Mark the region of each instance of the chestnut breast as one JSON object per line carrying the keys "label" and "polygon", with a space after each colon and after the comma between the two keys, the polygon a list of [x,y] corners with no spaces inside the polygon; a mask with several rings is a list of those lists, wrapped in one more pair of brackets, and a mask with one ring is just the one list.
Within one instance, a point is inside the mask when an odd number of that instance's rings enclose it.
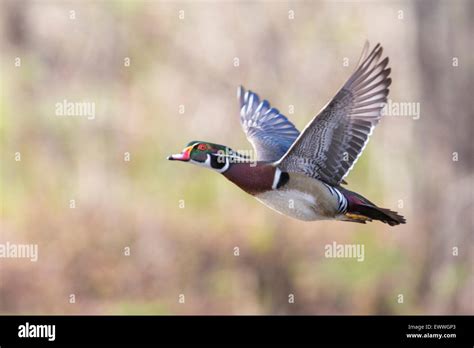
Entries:
{"label": "chestnut breast", "polygon": [[245,191],[250,194],[254,195],[271,190],[275,174],[276,168],[270,164],[264,163],[233,163],[227,171],[223,173],[224,176]]}

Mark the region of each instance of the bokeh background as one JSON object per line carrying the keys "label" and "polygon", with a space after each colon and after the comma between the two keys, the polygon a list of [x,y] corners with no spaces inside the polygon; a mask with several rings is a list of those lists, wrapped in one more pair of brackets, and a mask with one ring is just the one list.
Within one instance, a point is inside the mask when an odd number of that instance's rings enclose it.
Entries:
{"label": "bokeh background", "polygon": [[[474,1],[249,2],[63,1],[1,1],[0,21],[1,67],[1,203],[0,242],[39,244],[39,260],[0,259],[0,313],[16,314],[440,314],[473,313],[473,97],[473,31]],[[393,228],[378,222],[364,225],[335,222],[302,222],[274,213],[212,171],[164,160],[168,154],[179,152],[189,140],[206,140],[240,149],[251,149],[239,125],[236,91],[240,84],[261,94],[301,129],[335,93],[355,67],[365,40],[382,43],[391,63],[393,80],[390,97],[394,102],[420,103],[420,117],[385,117],[375,131],[366,150],[347,179],[349,188],[406,216],[408,224]],[[324,246],[333,242],[365,244],[365,260],[324,258]],[[96,118],[56,116],[55,104],[66,99],[73,102],[95,102]],[[21,152],[21,161],[15,161],[16,152]],[[128,151],[131,161],[123,160]]]}

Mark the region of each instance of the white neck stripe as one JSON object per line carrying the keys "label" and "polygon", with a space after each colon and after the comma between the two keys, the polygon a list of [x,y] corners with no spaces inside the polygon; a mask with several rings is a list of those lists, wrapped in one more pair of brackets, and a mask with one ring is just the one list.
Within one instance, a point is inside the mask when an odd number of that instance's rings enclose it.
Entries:
{"label": "white neck stripe", "polygon": [[223,173],[229,169],[230,165],[230,163],[229,158],[225,157],[225,164],[221,169],[213,168],[211,164],[211,155],[207,154],[207,157],[205,162],[199,162],[191,159],[190,162],[199,166],[200,166],[211,169],[218,172],[219,173]]}
{"label": "white neck stripe", "polygon": [[227,158],[225,158],[225,162],[226,162],[223,168],[222,169],[218,169],[216,170],[220,173],[223,173],[229,169],[230,163],[229,159]]}
{"label": "white neck stripe", "polygon": [[276,168],[273,182],[272,187],[272,189],[277,189],[278,183],[279,183],[282,171],[280,169]]}

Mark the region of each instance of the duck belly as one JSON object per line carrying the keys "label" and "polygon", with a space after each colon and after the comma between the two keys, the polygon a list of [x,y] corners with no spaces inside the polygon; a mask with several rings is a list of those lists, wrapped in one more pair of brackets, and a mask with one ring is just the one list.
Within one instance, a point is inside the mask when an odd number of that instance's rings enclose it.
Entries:
{"label": "duck belly", "polygon": [[327,192],[329,191],[319,183],[315,179],[311,179],[310,185],[303,189],[296,187],[292,187],[291,183],[286,187],[279,189],[269,191],[255,195],[258,200],[272,209],[280,213],[297,219],[306,221],[323,220],[331,220],[337,218],[337,200]]}

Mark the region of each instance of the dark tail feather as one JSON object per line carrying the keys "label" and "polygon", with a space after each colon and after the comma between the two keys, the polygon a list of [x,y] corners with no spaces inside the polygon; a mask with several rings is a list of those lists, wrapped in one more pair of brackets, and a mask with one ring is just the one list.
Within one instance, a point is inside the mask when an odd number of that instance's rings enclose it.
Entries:
{"label": "dark tail feather", "polygon": [[378,220],[393,226],[406,223],[405,218],[397,213],[388,209],[378,207],[374,204],[362,196],[354,192],[338,187],[338,188],[345,196],[348,200],[348,209],[346,215],[348,219],[347,221],[362,222],[374,220]]}
{"label": "dark tail feather", "polygon": [[356,213],[364,216],[374,220],[378,220],[393,226],[406,223],[405,218],[397,213],[388,209],[376,207],[376,206],[361,204],[356,204],[353,208],[356,210],[351,213]]}

